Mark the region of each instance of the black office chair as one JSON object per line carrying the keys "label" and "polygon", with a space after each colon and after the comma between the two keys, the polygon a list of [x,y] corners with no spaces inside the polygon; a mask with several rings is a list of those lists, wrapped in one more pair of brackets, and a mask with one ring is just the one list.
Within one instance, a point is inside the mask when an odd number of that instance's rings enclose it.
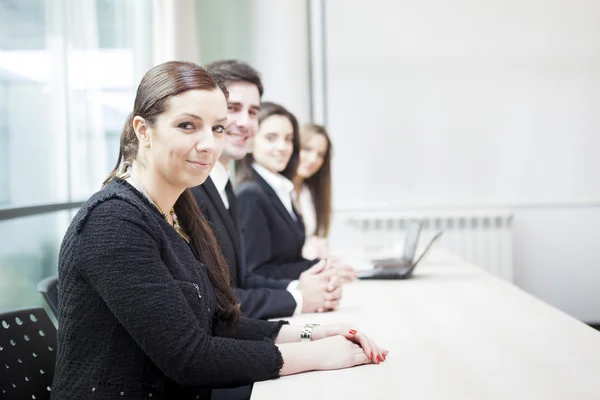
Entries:
{"label": "black office chair", "polygon": [[38,283],[37,288],[38,292],[40,292],[44,298],[53,314],[55,318],[58,318],[58,313],[57,309],[58,303],[58,281],[57,277],[48,277]]}
{"label": "black office chair", "polygon": [[30,308],[0,313],[0,399],[35,399],[40,400],[49,399],[55,364],[57,336],[56,329],[43,308]]}

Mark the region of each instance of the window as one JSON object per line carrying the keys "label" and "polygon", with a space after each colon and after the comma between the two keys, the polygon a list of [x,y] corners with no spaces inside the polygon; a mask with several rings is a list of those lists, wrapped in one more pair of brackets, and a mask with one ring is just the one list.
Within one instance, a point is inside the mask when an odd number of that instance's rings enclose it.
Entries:
{"label": "window", "polygon": [[0,207],[6,206],[9,202],[9,191],[10,183],[9,179],[10,175],[9,168],[10,167],[9,160],[9,152],[8,119],[7,88],[8,85],[0,79]]}
{"label": "window", "polygon": [[58,212],[8,220],[0,222],[0,230],[3,238],[0,242],[0,310],[34,306],[43,304],[43,300],[36,290],[37,282],[48,276],[56,275],[59,246],[70,221],[71,213],[67,210]]}
{"label": "window", "polygon": [[71,202],[83,201],[98,189],[116,161],[120,133],[126,117],[133,107],[134,91],[140,78],[135,72],[149,69],[152,51],[152,40],[138,40],[152,37],[152,24],[142,19],[136,26],[134,15],[151,16],[151,2],[135,2],[115,0],[0,0],[0,207],[13,210],[32,205],[60,204],[62,211],[0,221],[0,309],[42,304],[42,300],[36,289],[37,282],[47,276],[56,274],[58,250],[74,211],[68,209]]}

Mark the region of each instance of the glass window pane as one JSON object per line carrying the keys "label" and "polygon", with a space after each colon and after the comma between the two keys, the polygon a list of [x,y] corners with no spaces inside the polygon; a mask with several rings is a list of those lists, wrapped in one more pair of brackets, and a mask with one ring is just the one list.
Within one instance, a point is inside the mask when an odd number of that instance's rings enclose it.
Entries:
{"label": "glass window pane", "polygon": [[[144,72],[152,66],[152,2],[141,0],[126,1],[118,0],[0,0],[0,207],[9,208],[83,200],[98,189],[117,159],[119,136],[125,119],[133,107],[134,90],[140,78],[140,71]],[[0,310],[45,304],[35,287],[41,279],[56,274],[59,246],[73,213],[64,211],[0,222]]]}
{"label": "glass window pane", "polygon": [[100,0],[19,0],[0,3],[0,206],[16,207],[33,204],[56,203],[85,199],[98,189],[116,161],[115,136],[120,134],[123,123],[133,107],[134,91],[140,78],[139,74],[152,66],[152,45],[151,2],[141,1]]}
{"label": "glass window pane", "polygon": [[[137,24],[133,22],[142,20],[134,18],[134,14],[141,12],[147,15],[151,6],[149,2],[110,0],[98,0],[94,2],[73,2],[68,5],[72,15],[84,15],[86,20],[77,24],[69,24],[68,35],[72,38],[74,46],[68,52],[68,64],[67,68],[70,72],[68,85],[70,142],[70,197],[75,200],[85,199],[100,188],[100,186],[117,161],[119,137],[128,114],[132,111],[135,93],[139,78],[136,74],[141,53],[146,59],[151,52],[152,40],[139,41],[134,39],[139,37],[152,38],[151,24]],[[76,36],[83,24],[87,27],[85,37]]]}
{"label": "glass window pane", "polygon": [[8,220],[0,221],[0,237],[4,238],[0,242],[0,310],[22,307],[44,305],[44,300],[36,290],[37,283],[46,277],[57,275],[58,252],[62,239],[71,219],[74,211],[64,211]]}
{"label": "glass window pane", "polygon": [[54,22],[46,6],[51,3],[43,0],[25,0],[16,2],[0,2],[0,113],[0,152],[0,205],[13,207],[33,204],[63,202],[68,200],[66,142],[67,132],[64,120],[65,115],[63,81],[60,74],[63,57],[59,41],[49,39],[54,37]]}
{"label": "glass window pane", "polygon": [[[133,38],[131,27],[131,22],[133,19],[133,11],[131,6],[132,2],[128,1],[102,0],[96,0],[97,20],[98,28],[98,44],[99,48],[132,48]],[[146,6],[150,6],[149,1]]]}
{"label": "glass window pane", "polygon": [[[201,60],[203,65],[213,61],[233,58],[247,61],[252,60],[255,49],[255,39],[252,26],[256,5],[250,1],[226,0],[215,1],[211,0],[197,0],[196,11],[197,28]],[[222,22],[225,15],[227,16],[227,23]]]}
{"label": "glass window pane", "polygon": [[45,32],[46,30],[46,19],[45,0],[14,0],[10,1],[0,1],[0,49],[5,50],[40,50],[46,48]]}
{"label": "glass window pane", "polygon": [[0,76],[0,207],[4,207],[8,205],[9,199],[9,189],[10,181],[8,152],[9,148],[8,117],[7,90],[7,85]]}

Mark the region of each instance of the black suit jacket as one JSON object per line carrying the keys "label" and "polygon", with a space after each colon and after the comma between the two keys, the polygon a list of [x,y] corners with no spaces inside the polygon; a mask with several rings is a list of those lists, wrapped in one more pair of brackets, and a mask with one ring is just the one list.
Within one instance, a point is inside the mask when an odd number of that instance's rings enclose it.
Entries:
{"label": "black suit jacket", "polygon": [[319,260],[307,260],[302,257],[302,248],[305,241],[304,227],[301,217],[294,211],[298,220],[294,220],[269,184],[254,170],[252,170],[251,178],[239,185],[236,190],[239,203],[240,225],[242,229],[245,245],[244,250],[244,256],[248,270],[272,278],[298,279],[299,275],[317,262]]}
{"label": "black suit jacket", "polygon": [[56,368],[50,399],[64,400],[97,399],[113,400],[120,399],[162,399],[210,399],[212,388],[239,386],[277,377],[284,360],[274,342],[281,325],[242,317],[237,328],[228,333],[221,322],[215,296],[206,265],[198,261],[188,245],[143,194],[121,179],[116,178],[99,192],[92,196],[76,215],[65,235],[59,255],[59,322]]}
{"label": "black suit jacket", "polygon": [[255,273],[247,273],[242,256],[242,236],[239,231],[239,221],[234,221],[229,211],[225,206],[210,176],[204,184],[192,189],[192,193],[198,202],[203,213],[211,225],[221,249],[230,269],[232,281],[238,299],[241,303],[241,310],[244,316],[267,319],[292,316],[296,307],[296,303],[292,295],[286,289],[291,279],[271,279]]}

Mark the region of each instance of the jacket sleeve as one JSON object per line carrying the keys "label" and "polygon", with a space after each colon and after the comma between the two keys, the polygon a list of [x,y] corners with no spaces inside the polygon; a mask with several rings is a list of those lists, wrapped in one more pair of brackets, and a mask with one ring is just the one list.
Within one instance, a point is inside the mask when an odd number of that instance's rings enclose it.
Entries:
{"label": "jacket sleeve", "polygon": [[[143,213],[128,203],[117,200],[100,203],[91,213],[77,236],[78,256],[74,263],[84,278],[96,291],[120,323],[148,356],[165,374],[179,384],[185,386],[201,386],[211,388],[241,386],[257,381],[272,379],[278,376],[283,363],[281,354],[268,333],[262,340],[244,340],[249,336],[237,335],[238,339],[212,336],[211,332],[204,330],[180,288],[161,258],[159,239],[154,237],[149,226],[145,223]],[[94,223],[109,227],[106,229],[93,229]]]}
{"label": "jacket sleeve", "polygon": [[253,273],[274,279],[286,279],[293,280],[298,279],[301,273],[305,271],[320,260],[301,260],[296,262],[280,263],[274,263],[273,261],[271,237],[266,210],[269,206],[258,192],[251,190],[244,190],[238,192],[240,224],[243,234],[243,252],[246,263],[246,277]]}
{"label": "jacket sleeve", "polygon": [[238,300],[241,304],[241,311],[244,316],[252,318],[265,319],[288,317],[292,316],[296,308],[296,303],[291,293],[285,290],[262,288],[244,289],[236,288],[235,293]]}
{"label": "jacket sleeve", "polygon": [[240,340],[253,341],[263,341],[267,339],[274,341],[279,333],[283,325],[287,325],[289,322],[281,320],[273,322],[244,317],[241,317],[238,323],[233,330],[229,328],[221,322],[217,322],[216,331],[219,336]]}
{"label": "jacket sleeve", "polygon": [[245,247],[243,234],[240,231],[240,247],[239,251],[242,253],[240,270],[244,276],[243,277],[243,287],[248,289],[253,288],[263,288],[280,289],[285,290],[293,279],[271,278],[257,273],[256,269],[249,270],[245,258],[244,246]]}

